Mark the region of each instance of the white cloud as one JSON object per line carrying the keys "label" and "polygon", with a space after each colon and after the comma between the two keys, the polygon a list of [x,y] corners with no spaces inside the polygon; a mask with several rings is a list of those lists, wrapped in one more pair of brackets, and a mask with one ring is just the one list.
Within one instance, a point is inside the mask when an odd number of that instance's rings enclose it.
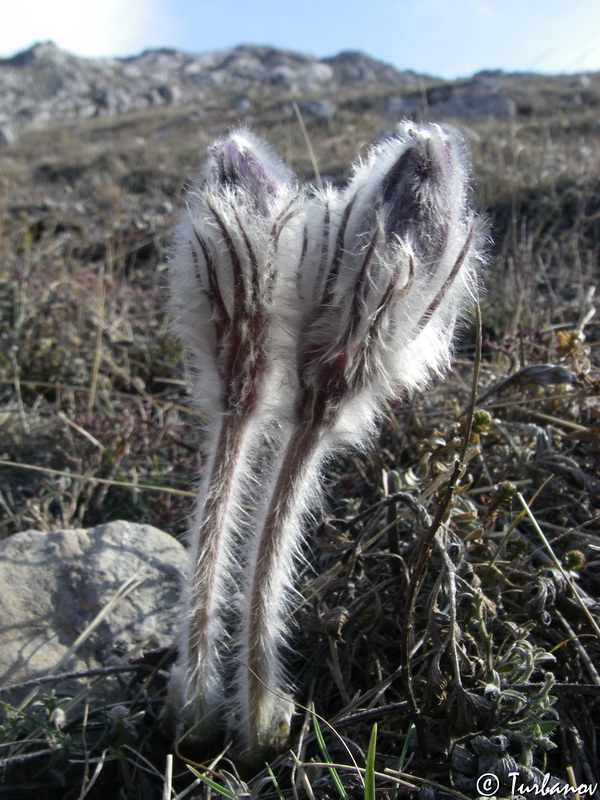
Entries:
{"label": "white cloud", "polygon": [[149,37],[154,39],[154,31],[164,32],[158,23],[159,5],[155,0],[100,0],[96,2],[83,2],[76,0],[21,0],[6,5],[2,13],[2,25],[0,29],[0,53],[8,55],[24,48],[36,41],[52,40],[62,48],[79,55],[92,56],[102,56],[114,54],[128,55],[148,46]]}

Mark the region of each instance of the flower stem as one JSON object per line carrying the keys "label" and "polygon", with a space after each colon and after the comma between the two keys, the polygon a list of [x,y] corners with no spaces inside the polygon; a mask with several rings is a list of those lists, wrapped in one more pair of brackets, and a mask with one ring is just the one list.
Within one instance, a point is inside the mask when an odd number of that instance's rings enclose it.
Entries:
{"label": "flower stem", "polygon": [[247,597],[244,610],[240,676],[240,714],[250,758],[257,759],[270,749],[279,750],[284,746],[289,734],[292,703],[282,693],[283,671],[278,651],[284,635],[283,614],[290,585],[294,557],[301,539],[301,517],[306,505],[307,496],[314,484],[321,455],[321,432],[316,426],[295,426],[277,467],[276,478],[263,521],[258,530],[256,545],[248,566]]}
{"label": "flower stem", "polygon": [[185,599],[186,613],[178,665],[173,677],[176,687],[171,691],[180,692],[179,703],[182,707],[186,724],[194,727],[194,735],[202,738],[214,729],[216,722],[214,712],[223,698],[223,676],[219,673],[220,653],[227,632],[223,616],[227,582],[233,556],[231,549],[232,539],[239,525],[239,507],[235,507],[235,496],[243,474],[252,426],[251,417],[233,414],[221,417],[213,440],[214,444],[200,492],[196,513],[196,522],[190,533],[191,559]]}

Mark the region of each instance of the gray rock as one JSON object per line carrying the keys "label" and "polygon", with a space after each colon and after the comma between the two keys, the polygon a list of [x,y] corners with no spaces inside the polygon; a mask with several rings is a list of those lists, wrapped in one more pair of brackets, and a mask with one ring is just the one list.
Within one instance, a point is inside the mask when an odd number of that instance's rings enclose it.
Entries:
{"label": "gray rock", "polygon": [[173,86],[167,85],[162,85],[157,88],[158,93],[167,104],[172,105],[178,105],[181,101],[182,97],[182,93],[178,86],[174,85]]}
{"label": "gray rock", "polygon": [[240,94],[235,98],[234,102],[234,106],[235,110],[241,111],[245,111],[250,109],[252,105],[251,100],[244,94]]}
{"label": "gray rock", "polygon": [[426,105],[423,98],[417,94],[411,94],[407,96],[393,96],[385,99],[382,109],[383,114],[392,119],[415,118],[424,112]]}
{"label": "gray rock", "polygon": [[431,107],[430,113],[433,117],[438,116],[463,120],[469,122],[474,122],[488,118],[505,119],[514,117],[516,113],[516,103],[510,98],[505,96],[480,92],[455,92],[448,100]]}
{"label": "gray rock", "polygon": [[15,134],[14,130],[11,126],[7,125],[0,125],[0,144],[11,144],[15,142],[17,138]]}
{"label": "gray rock", "polygon": [[[185,548],[171,536],[151,526],[126,522],[114,522],[94,528],[50,532],[26,531],[0,542],[0,686],[11,685],[55,672],[76,671],[123,663],[147,650],[169,646],[173,643],[178,624],[180,585],[186,562]],[[72,655],[68,653],[78,638],[127,584],[130,589],[110,611]],[[20,702],[22,691],[1,698],[10,702]],[[68,684],[70,693],[84,684]],[[103,696],[110,697],[110,691],[103,686]]]}
{"label": "gray rock", "polygon": [[418,85],[419,77],[415,72],[409,70],[399,71],[391,65],[382,62],[363,53],[354,51],[344,51],[335,56],[323,59],[324,63],[332,69],[336,81],[343,85],[359,86],[372,85],[387,85],[408,87]]}
{"label": "gray rock", "polygon": [[[298,109],[304,120],[309,118],[321,121],[331,121],[335,116],[337,109],[335,104],[328,100],[315,100],[311,101],[301,101],[297,103]],[[282,107],[290,116],[295,117],[295,109],[291,104],[287,103]]]}
{"label": "gray rock", "polygon": [[571,88],[588,88],[592,86],[592,82],[590,76],[586,74],[577,74],[572,77],[569,81],[567,85]]}
{"label": "gray rock", "polygon": [[502,95],[484,91],[454,91],[444,86],[444,92],[436,91],[430,92],[426,100],[421,93],[412,93],[406,96],[387,98],[382,109],[385,115],[392,118],[418,118],[426,113],[428,118],[432,120],[445,119],[455,119],[467,122],[474,122],[490,118],[506,119],[516,116],[516,103],[512,98]]}

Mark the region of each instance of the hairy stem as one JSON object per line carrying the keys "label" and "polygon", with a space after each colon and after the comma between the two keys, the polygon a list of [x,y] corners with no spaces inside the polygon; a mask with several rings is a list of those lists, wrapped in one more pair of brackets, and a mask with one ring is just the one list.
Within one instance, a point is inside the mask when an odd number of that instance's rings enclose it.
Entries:
{"label": "hairy stem", "polygon": [[241,654],[239,706],[242,724],[250,758],[257,759],[270,749],[277,750],[286,744],[293,704],[282,694],[283,670],[278,650],[283,640],[284,628],[283,616],[289,589],[294,556],[301,538],[301,517],[306,505],[307,496],[313,486],[321,455],[321,431],[314,426],[297,426],[292,433],[277,468],[277,477],[267,505],[264,519],[258,529],[256,545],[248,566],[247,595],[244,612]]}
{"label": "hairy stem", "polygon": [[252,426],[250,417],[232,414],[221,417],[213,441],[213,447],[199,496],[195,524],[190,533],[191,556],[186,595],[186,617],[180,649],[178,668],[173,679],[177,685],[187,725],[195,727],[194,735],[201,737],[215,728],[214,712],[223,698],[223,677],[219,671],[221,650],[226,633],[223,616],[227,578],[231,569],[231,542],[239,523],[235,513],[239,511],[235,498],[241,479]]}

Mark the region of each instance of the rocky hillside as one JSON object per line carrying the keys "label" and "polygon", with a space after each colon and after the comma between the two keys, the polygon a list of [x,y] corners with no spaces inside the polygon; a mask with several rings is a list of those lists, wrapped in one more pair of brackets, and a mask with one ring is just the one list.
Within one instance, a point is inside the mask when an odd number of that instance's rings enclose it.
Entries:
{"label": "rocky hillside", "polygon": [[378,102],[380,112],[391,118],[416,117],[426,108],[430,116],[452,118],[472,122],[491,117],[506,118],[535,112],[547,101],[568,109],[580,107],[600,108],[600,74],[570,76],[508,75],[499,71],[483,72],[467,80],[448,82],[410,71],[402,71],[359,52],[344,52],[327,59],[264,46],[245,45],[212,53],[192,54],[170,49],[149,50],[129,58],[85,59],[65,52],[51,42],[39,43],[8,59],[0,59],[0,142],[12,142],[22,129],[69,121],[165,107],[193,107],[198,111],[216,103],[245,113],[266,98],[272,101],[294,99],[302,103],[302,115],[329,120],[335,115],[339,102],[352,97],[368,103]]}
{"label": "rocky hillside", "polygon": [[276,95],[306,96],[336,91],[343,87],[357,87],[364,89],[377,85],[403,90],[415,89],[420,77],[412,72],[403,72],[360,53],[342,53],[332,58],[320,60],[313,56],[266,47],[245,45],[213,53],[191,54],[171,49],[149,50],[131,58],[87,59],[73,56],[50,42],[37,44],[9,59],[0,60],[0,92],[3,98],[0,123],[18,128],[25,126],[42,126],[47,123],[80,117],[84,118],[144,109],[153,106],[199,104],[225,96],[243,109],[259,89],[267,89]]}

